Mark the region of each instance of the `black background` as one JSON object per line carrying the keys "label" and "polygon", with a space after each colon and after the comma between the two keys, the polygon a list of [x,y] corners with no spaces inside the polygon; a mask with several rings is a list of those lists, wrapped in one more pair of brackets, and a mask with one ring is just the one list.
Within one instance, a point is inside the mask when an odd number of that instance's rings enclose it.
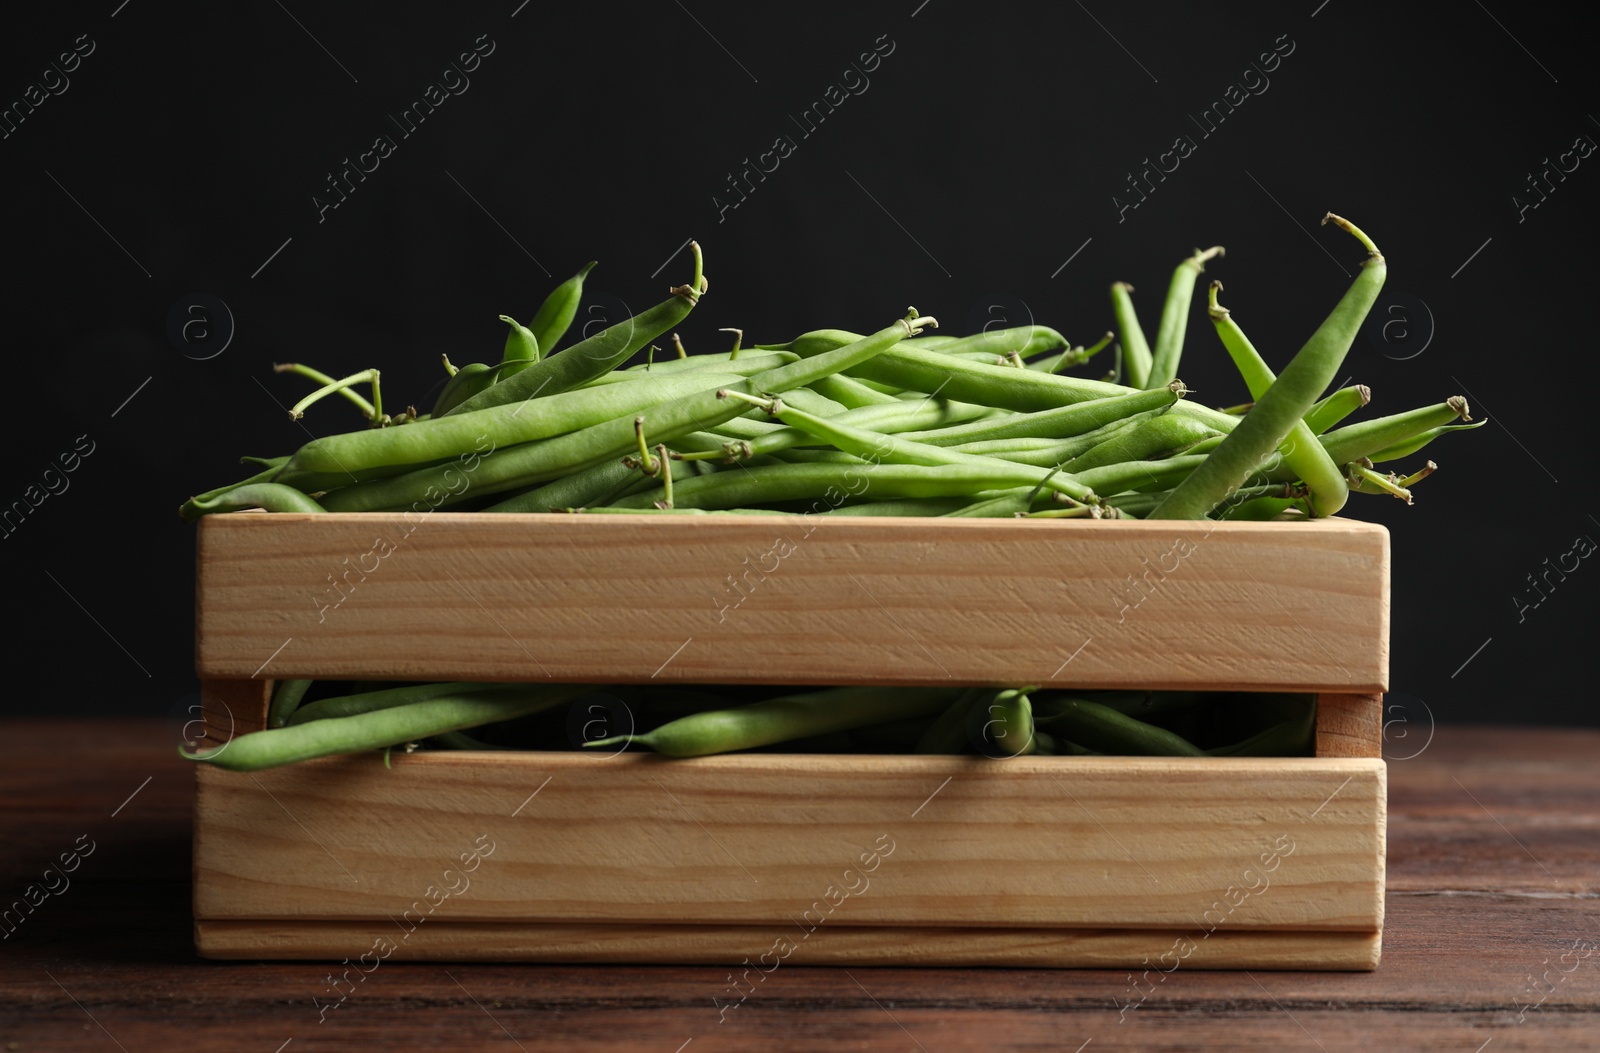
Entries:
{"label": "black background", "polygon": [[[109,1],[9,20],[0,48],[0,101],[16,101],[62,51],[93,46],[69,80],[1,141],[9,402],[0,502],[17,501],[82,434],[95,451],[0,544],[9,599],[7,712],[179,714],[193,700],[193,531],[174,515],[184,497],[241,476],[240,454],[274,455],[358,422],[334,399],[292,424],[282,410],[307,388],[270,364],[301,359],[335,375],[379,365],[389,405],[431,402],[441,351],[460,361],[498,358],[502,312],[528,318],[549,288],[592,258],[588,318],[644,309],[689,275],[685,238],[701,242],[713,291],[681,332],[694,351],[721,344],[723,325],[772,342],[818,326],[873,331],[914,305],[961,333],[1003,316],[1051,325],[1084,344],[1112,325],[1106,285],[1130,280],[1151,333],[1170,269],[1195,246],[1226,245],[1207,273],[1227,282],[1226,304],[1279,368],[1337,300],[1364,254],[1350,238],[1316,222],[1330,208],[1364,226],[1390,259],[1382,320],[1410,319],[1354,346],[1345,371],[1374,388],[1374,411],[1396,412],[1464,393],[1487,426],[1430,448],[1442,471],[1419,487],[1416,505],[1355,495],[1345,514],[1389,525],[1393,549],[1392,701],[1413,720],[1594,723],[1584,672],[1600,571],[1584,565],[1518,616],[1527,576],[1599,531],[1592,449],[1594,243],[1600,157],[1581,162],[1535,209],[1526,176],[1599,131],[1588,36],[1523,6],[1458,4],[1448,16],[1349,0],[1240,4],[742,4],[554,5],[538,0],[443,5],[175,4]],[[1181,376],[1213,406],[1248,397],[1202,319],[1194,321]],[[487,54],[470,82],[406,138],[391,120],[479,39]],[[1262,89],[1206,138],[1192,120],[1274,45],[1288,51]],[[223,300],[234,319],[231,340],[168,341],[166,316],[198,294]],[[793,120],[876,44],[885,54],[869,82],[806,137]],[[338,207],[318,212],[328,177],[385,134],[398,146]],[[1134,208],[1126,179],[1183,134],[1196,148]],[[782,136],[795,148],[735,209],[727,177]]]}

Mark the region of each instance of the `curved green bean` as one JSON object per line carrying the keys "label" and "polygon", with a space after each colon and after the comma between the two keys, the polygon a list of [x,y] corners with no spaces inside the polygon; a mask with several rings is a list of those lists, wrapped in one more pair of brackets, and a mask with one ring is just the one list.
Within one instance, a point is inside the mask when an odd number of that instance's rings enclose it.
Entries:
{"label": "curved green bean", "polygon": [[1148,517],[1158,519],[1202,519],[1276,454],[1279,446],[1331,382],[1384,283],[1387,263],[1369,238],[1346,221],[1329,213],[1324,222],[1331,220],[1363,241],[1370,255],[1337,306],[1225,440]]}
{"label": "curved green bean", "polygon": [[1066,697],[1057,700],[1048,707],[1039,706],[1034,713],[1034,722],[1054,733],[1104,755],[1205,756],[1205,752],[1175,733],[1132,717],[1111,706],[1082,699]]}
{"label": "curved green bean", "polygon": [[[1309,487],[1309,509],[1313,516],[1335,515],[1347,502],[1348,487],[1343,474],[1302,417],[1291,423],[1287,436],[1288,443],[1279,449],[1284,461]],[[1277,378],[1234,320],[1230,312],[1217,301],[1222,282],[1214,280],[1210,284],[1209,313],[1220,339],[1242,376],[1252,397],[1258,404]]]}
{"label": "curved green bean", "polygon": [[269,512],[320,513],[328,510],[302,491],[293,487],[273,482],[258,482],[239,485],[209,499],[192,499],[183,507],[201,515],[220,512],[258,509]]}

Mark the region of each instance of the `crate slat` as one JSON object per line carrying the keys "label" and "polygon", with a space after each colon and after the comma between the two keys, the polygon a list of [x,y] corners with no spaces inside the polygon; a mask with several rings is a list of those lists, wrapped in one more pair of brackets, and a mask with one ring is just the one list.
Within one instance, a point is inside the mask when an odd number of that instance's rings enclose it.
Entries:
{"label": "crate slat", "polygon": [[1379,525],[1337,519],[1295,524],[888,519],[817,516],[478,515],[440,513],[209,516],[199,524],[196,653],[202,678],[301,677],[714,683],[967,684],[1319,691],[1354,694],[1387,690],[1389,623],[1389,533]]}
{"label": "crate slat", "polygon": [[1309,932],[1242,930],[1026,929],[820,926],[808,933],[805,928],[701,925],[608,926],[604,925],[429,923],[409,933],[384,922],[197,921],[195,942],[201,956],[225,959],[349,959],[353,970],[372,971],[380,960],[449,961],[457,960],[604,963],[751,965],[747,985],[758,982],[757,969],[769,975],[781,965],[1137,968],[1146,961],[1152,974],[1140,982],[1155,983],[1157,969],[1371,970],[1379,964],[1382,932]]}
{"label": "crate slat", "polygon": [[248,775],[203,767],[198,774],[195,911],[199,920],[406,921],[432,914],[456,922],[778,925],[817,916],[853,926],[1187,928],[1209,921],[1230,928],[1374,932],[1382,930],[1385,765],[1372,759],[988,758],[750,754],[677,761],[631,752],[604,760],[575,754],[442,752],[396,757],[389,771],[376,756],[333,758]]}

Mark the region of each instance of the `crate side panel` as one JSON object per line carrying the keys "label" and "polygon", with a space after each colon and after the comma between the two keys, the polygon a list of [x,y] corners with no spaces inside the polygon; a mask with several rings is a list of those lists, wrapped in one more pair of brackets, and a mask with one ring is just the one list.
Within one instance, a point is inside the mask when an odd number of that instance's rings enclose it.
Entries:
{"label": "crate side panel", "polygon": [[479,515],[440,513],[428,515],[227,514],[201,522],[196,662],[203,677],[633,681],[696,683],[969,684],[1375,692],[1385,689],[1388,672],[1388,535],[1381,526],[1337,519],[1297,524],[944,520],[827,517]]}
{"label": "crate side panel", "polygon": [[397,757],[390,771],[375,757],[336,758],[251,774],[202,769],[197,812],[195,911],[198,919],[518,921],[549,922],[909,925],[1277,928],[1376,931],[1382,917],[1383,763],[1364,759],[1017,758],[1013,759],[760,755],[673,761],[633,753],[604,760],[575,754],[439,753]]}

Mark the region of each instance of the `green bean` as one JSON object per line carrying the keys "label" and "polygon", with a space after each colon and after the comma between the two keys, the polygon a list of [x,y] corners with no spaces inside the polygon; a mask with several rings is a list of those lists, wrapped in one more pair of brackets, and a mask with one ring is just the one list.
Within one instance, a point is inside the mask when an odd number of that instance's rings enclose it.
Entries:
{"label": "green bean", "polygon": [[963,690],[951,704],[935,718],[915,744],[913,751],[918,754],[960,754],[972,745],[968,725],[968,720],[974,706],[999,692],[992,689],[977,687]]}
{"label": "green bean", "polygon": [[[1303,419],[1295,419],[1289,427],[1287,445],[1280,448],[1283,460],[1309,488],[1309,511],[1314,517],[1335,515],[1345,505],[1348,495],[1348,486],[1340,470]],[[1218,303],[1218,294],[1222,289],[1221,281],[1213,280],[1210,285],[1209,313],[1220,339],[1244,379],[1252,397],[1259,405],[1267,390],[1274,384],[1276,377],[1227,310]]]}
{"label": "green bean", "polygon": [[245,484],[232,488],[215,497],[202,500],[193,498],[183,507],[201,515],[219,512],[259,509],[271,512],[320,513],[328,510],[302,491],[293,487],[271,482],[258,482]]}
{"label": "green bean", "polygon": [[448,696],[463,697],[470,695],[494,695],[517,691],[526,685],[470,682],[444,682],[405,685],[321,699],[295,709],[286,719],[287,726],[293,726],[317,720],[345,717]]}
{"label": "green bean", "polygon": [[647,376],[678,376],[690,373],[702,374],[711,372],[743,376],[749,376],[799,360],[799,356],[786,352],[771,352],[763,354],[748,354],[734,361],[728,354],[702,354],[683,359],[671,359],[650,364],[648,368],[643,365],[612,371],[590,381],[584,387],[595,387],[629,382]]}
{"label": "green bean", "polygon": [[[1045,485],[1080,502],[1093,500],[1093,493],[1070,475],[1038,469],[1032,466],[961,453],[945,448],[915,442],[867,429],[852,427],[834,418],[820,418],[791,406],[779,398],[765,401],[767,410],[785,423],[799,428],[849,453],[883,462],[935,466],[966,466],[991,471],[994,486]],[[759,401],[753,397],[730,393],[730,397]]]}
{"label": "green bean", "polygon": [[[840,424],[871,429],[876,432],[889,433],[907,432],[959,422],[987,412],[985,407],[964,403],[925,399],[914,402],[892,399],[886,402],[850,410],[831,418]],[[741,444],[742,449],[737,454],[742,458],[770,454],[815,442],[814,436],[804,430],[791,426],[783,426]]]}
{"label": "green bean", "polygon": [[1018,327],[982,331],[967,337],[957,338],[932,348],[940,353],[953,355],[986,353],[1002,358],[1013,352],[1026,359],[1051,351],[1072,346],[1059,331],[1040,325],[1026,325]]}
{"label": "green bean", "polygon": [[1193,290],[1198,277],[1204,270],[1204,261],[1225,254],[1222,246],[1216,246],[1204,251],[1196,249],[1194,255],[1178,264],[1172,275],[1152,355],[1150,370],[1145,387],[1160,388],[1175,379],[1182,351]]}
{"label": "green bean", "polygon": [[1209,458],[1204,454],[1181,454],[1158,460],[1137,460],[1088,469],[1082,473],[1079,479],[1104,498],[1129,490],[1172,489],[1179,485]]}
{"label": "green bean", "polygon": [[1314,697],[1312,703],[1304,707],[1302,713],[1297,717],[1277,723],[1239,742],[1205,751],[1212,756],[1273,756],[1282,757],[1314,755],[1316,707]]}
{"label": "green bean", "polygon": [[1217,433],[1204,423],[1169,413],[1162,413],[1119,431],[1072,459],[1069,466],[1074,475],[1087,470],[1129,461],[1162,459],[1187,449],[1203,439],[1213,436]]}
{"label": "green bean", "polygon": [[957,426],[907,434],[904,438],[939,446],[953,446],[970,442],[1024,437],[1065,438],[1081,435],[1150,410],[1164,410],[1183,397],[1187,391],[1180,381],[1160,389],[1087,400],[1047,410],[992,417]]}
{"label": "green bean", "polygon": [[[1009,367],[989,366],[930,351],[920,351],[898,346],[845,371],[863,382],[886,384],[900,390],[937,392],[942,397],[1011,410],[1029,412],[1054,409],[1086,401],[1133,394],[1140,390],[1103,382]],[[1184,398],[1173,407],[1176,413],[1206,422],[1220,432],[1230,432],[1241,420]],[[824,330],[806,334],[785,346],[807,359],[832,344],[832,331]]]}
{"label": "green bean", "polygon": [[1370,256],[1338,305],[1226,439],[1148,517],[1158,519],[1202,519],[1278,451],[1280,445],[1333,379],[1384,282],[1386,261],[1368,237],[1341,218],[1329,213],[1324,222],[1331,219],[1364,243]]}
{"label": "green bean", "polygon": [[1022,436],[1011,438],[965,442],[949,448],[966,453],[999,457],[1024,463],[1046,466],[1062,465],[1118,433],[1167,411],[1162,408],[1137,413],[1070,438],[1060,439]]}
{"label": "green bean", "polygon": [[870,502],[851,503],[847,502],[833,508],[831,514],[839,516],[908,516],[929,517],[940,516],[967,505],[971,500],[965,496],[941,496],[937,497],[912,497]]}
{"label": "green bean", "polygon": [[1082,699],[1067,698],[1035,713],[1035,721],[1056,733],[1098,752],[1109,755],[1205,756],[1204,752],[1182,737],[1170,731],[1127,715],[1110,706]]}
{"label": "green bean", "polygon": [[1133,286],[1125,282],[1116,282],[1110,287],[1113,309],[1121,339],[1123,368],[1129,386],[1142,389],[1149,386],[1152,354],[1131,301]]}
{"label": "green bean", "polygon": [[312,473],[355,473],[380,467],[421,466],[447,462],[472,451],[482,455],[491,439],[496,448],[553,437],[625,416],[635,415],[664,402],[703,390],[739,382],[737,373],[697,373],[658,377],[644,376],[626,383],[573,390],[527,402],[450,415],[395,428],[374,429],[322,437],[304,445],[279,472],[278,481],[296,483],[300,475]]}
{"label": "green bean", "polygon": [[441,696],[424,701],[343,717],[316,720],[242,735],[213,750],[198,754],[179,747],[180,756],[235,771],[257,771],[311,759],[395,746],[449,732],[517,718],[555,707],[595,690],[592,685],[536,685],[522,685],[522,693],[492,696]]}
{"label": "green bean", "polygon": [[997,692],[982,710],[974,713],[974,724],[981,720],[976,736],[979,751],[991,757],[1007,758],[1027,755],[1035,752],[1037,748],[1034,717],[1028,689],[1007,689]]}
{"label": "green bean", "polygon": [[280,458],[277,464],[266,467],[261,471],[241,481],[217,488],[192,497],[180,506],[180,518],[187,522],[193,522],[206,513],[201,507],[213,504],[219,499],[240,488],[270,481],[288,458]]}
{"label": "green bean", "polygon": [[1417,452],[1445,433],[1466,430],[1473,430],[1488,422],[1486,418],[1471,424],[1441,426],[1428,429],[1404,441],[1368,455],[1368,459],[1375,463],[1382,463],[1409,456]]}
{"label": "green bean", "polygon": [[586,277],[596,265],[596,261],[590,261],[576,274],[562,283],[546,297],[528,327],[537,343],[538,347],[545,356],[553,352],[557,344],[569,328],[581,303],[583,286]]}
{"label": "green bean", "polygon": [[790,448],[771,455],[771,459],[781,463],[826,463],[844,465],[866,465],[867,461],[861,457],[837,449],[817,448]]}
{"label": "green bean", "polygon": [[461,413],[557,394],[609,373],[652,340],[682,323],[707,289],[699,246],[690,241],[695,267],[691,284],[673,287],[667,300],[539,362],[463,401],[448,412]]}
{"label": "green bean", "polygon": [[[1244,486],[1235,491],[1225,514],[1229,519],[1271,519],[1307,494],[1305,487],[1294,483],[1269,483],[1255,486]],[[1120,494],[1105,500],[1107,504],[1137,517],[1143,517],[1167,497],[1169,489],[1146,493],[1137,492]],[[1277,502],[1277,507],[1268,514],[1269,502]]]}
{"label": "green bean", "polygon": [[[325,506],[334,511],[359,511],[411,506],[422,501],[435,508],[461,500],[469,490],[485,495],[549,480],[625,454],[637,445],[632,416],[625,416],[550,439],[498,449],[482,458],[470,478],[450,467],[423,469],[390,479],[354,485],[326,495]],[[718,390],[789,391],[880,353],[920,327],[937,325],[933,318],[918,318],[913,314],[858,342],[812,358],[799,360],[733,384],[661,403],[649,412],[647,426],[654,441],[669,442],[683,433],[716,427],[740,414],[743,403],[718,397]],[[462,476],[463,489],[456,491],[450,474]]]}
{"label": "green bean", "polygon": [[1072,348],[1029,362],[1027,368],[1052,374],[1059,373],[1062,369],[1084,364],[1106,347],[1110,345],[1115,338],[1115,334],[1109,331],[1092,346]]}
{"label": "green bean", "polygon": [[872,405],[893,404],[902,401],[894,396],[880,392],[851,378],[841,375],[833,375],[818,379],[810,385],[813,390],[850,408],[857,409]]}
{"label": "green bean", "polygon": [[295,712],[313,681],[308,679],[299,680],[282,680],[277,683],[269,705],[267,724],[269,728],[282,727],[287,723],[291,715]]}
{"label": "green bean", "polygon": [[289,460],[288,455],[269,458],[246,456],[239,458],[242,464],[253,466],[263,470],[279,468]]}
{"label": "green bean", "polygon": [[[487,364],[474,362],[464,365],[449,378],[436,401],[431,414],[432,418],[439,418],[453,410],[495,383],[495,370]],[[376,434],[388,434],[386,429]]]}
{"label": "green bean", "polygon": [[[1275,520],[1298,503],[1297,499],[1278,495],[1264,495],[1242,499],[1226,508],[1218,518],[1244,522],[1262,522]],[[1241,496],[1258,488],[1241,487],[1235,496]]]}
{"label": "green bean", "polygon": [[[531,489],[483,509],[489,512],[548,512],[567,508],[606,505],[632,484],[641,480],[639,469],[625,465],[621,459],[611,459]],[[674,478],[687,478],[692,474],[681,462],[674,462]]]}
{"label": "green bean", "polygon": [[540,345],[534,333],[509,316],[501,314],[500,319],[510,327],[503,351],[503,357],[498,379],[503,380],[520,372],[540,359]]}
{"label": "green bean", "polygon": [[972,502],[958,509],[944,513],[945,518],[1010,518],[1030,511],[1043,491],[1038,487],[1021,487],[1008,490],[994,496]]}
{"label": "green bean", "polygon": [[[859,496],[870,488],[877,499],[960,497],[970,499],[986,492],[1037,481],[1030,478],[1013,481],[998,477],[989,466],[951,465],[936,467],[870,462],[857,467],[826,463],[759,466],[741,470],[730,470],[685,481],[675,487],[675,503],[680,507],[701,507],[709,509],[752,507],[783,502],[812,502],[810,511],[844,513],[846,507],[838,507],[850,496]],[[614,502],[617,507],[648,508],[661,495],[659,490]]]}
{"label": "green bean", "polygon": [[794,739],[938,713],[958,694],[958,690],[942,688],[906,688],[848,687],[784,696],[729,709],[687,715],[642,734],[623,735],[585,743],[589,748],[639,743],[668,756],[691,757],[751,749]]}
{"label": "green bean", "polygon": [[1355,385],[1340,389],[1313,405],[1304,418],[1305,423],[1313,435],[1320,435],[1336,425],[1349,415],[1370,402],[1371,390],[1367,385]]}
{"label": "green bean", "polygon": [[[1003,329],[987,330],[964,337],[930,335],[907,340],[904,345],[907,350],[932,351],[947,355],[988,354],[1001,359],[1014,350],[1026,359],[1060,347],[1070,347],[1070,342],[1056,330],[1041,325],[1028,325]],[[754,345],[761,350],[788,350],[806,357],[861,339],[861,335],[842,330],[818,330],[804,335],[786,344]]]}
{"label": "green bean", "polygon": [[910,753],[932,721],[925,716],[904,719],[866,726],[846,733],[851,744],[859,749],[869,750],[878,753]]}
{"label": "green bean", "polygon": [[1453,396],[1443,403],[1355,424],[1327,432],[1319,438],[1336,464],[1348,464],[1417,438],[1434,428],[1458,420],[1471,421],[1467,401],[1461,396]]}

